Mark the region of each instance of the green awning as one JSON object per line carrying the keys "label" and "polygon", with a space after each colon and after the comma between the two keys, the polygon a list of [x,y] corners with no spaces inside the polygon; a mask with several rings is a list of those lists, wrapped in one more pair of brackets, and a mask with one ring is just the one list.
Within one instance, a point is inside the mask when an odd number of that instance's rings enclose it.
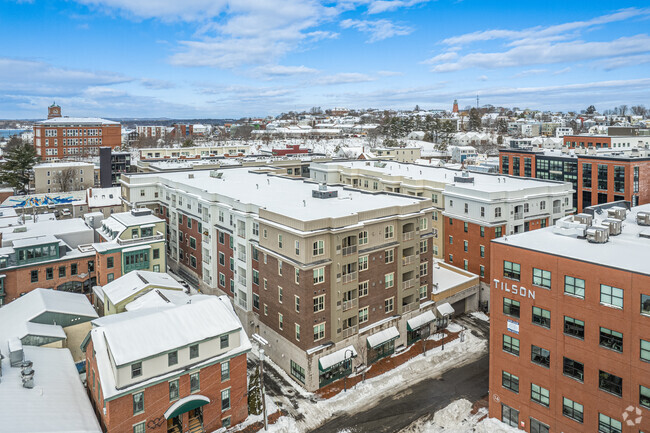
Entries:
{"label": "green awning", "polygon": [[173,418],[181,414],[185,413],[209,403],[210,403],[210,398],[200,395],[193,395],[179,400],[169,407],[167,411],[164,413],[164,417],[167,419]]}

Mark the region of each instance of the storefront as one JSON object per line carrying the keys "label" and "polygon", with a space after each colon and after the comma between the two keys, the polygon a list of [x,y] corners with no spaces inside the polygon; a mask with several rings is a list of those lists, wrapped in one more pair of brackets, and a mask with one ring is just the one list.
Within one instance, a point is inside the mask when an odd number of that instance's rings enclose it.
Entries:
{"label": "storefront", "polygon": [[395,349],[395,340],[399,338],[399,331],[394,326],[367,337],[368,355],[368,364],[371,364],[385,357],[393,354]]}
{"label": "storefront", "polygon": [[430,310],[419,315],[407,320],[407,345],[410,345],[422,339],[428,338],[431,332],[431,323],[436,321],[436,318],[433,312]]}
{"label": "storefront", "polygon": [[323,387],[352,373],[352,359],[356,357],[357,353],[353,346],[350,345],[337,351],[322,357],[318,360],[319,368],[319,387]]}

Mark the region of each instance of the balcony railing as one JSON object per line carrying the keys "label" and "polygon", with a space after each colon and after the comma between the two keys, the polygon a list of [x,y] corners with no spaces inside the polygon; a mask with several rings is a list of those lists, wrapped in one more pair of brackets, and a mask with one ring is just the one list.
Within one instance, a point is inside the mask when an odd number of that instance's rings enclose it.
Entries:
{"label": "balcony railing", "polygon": [[415,286],[416,279],[414,278],[402,282],[402,289],[405,290],[411,288]]}
{"label": "balcony railing", "polygon": [[415,235],[415,231],[412,231],[408,232],[402,233],[402,240],[404,241],[408,241],[414,239]]}
{"label": "balcony railing", "polygon": [[357,271],[342,275],[342,283],[347,283],[353,281],[357,279]]}
{"label": "balcony railing", "polygon": [[345,311],[349,310],[349,309],[357,307],[358,303],[358,299],[357,298],[346,301],[343,301],[342,306],[342,310]]}
{"label": "balcony railing", "polygon": [[411,256],[403,257],[402,260],[402,264],[405,265],[403,266],[408,265],[416,261],[416,256],[414,255],[409,255]]}
{"label": "balcony railing", "polygon": [[342,248],[342,255],[345,256],[356,253],[357,249],[357,246],[355,245],[351,246],[350,246]]}
{"label": "balcony railing", "polygon": [[413,302],[409,304],[402,305],[402,313],[406,313],[414,310],[418,308],[419,308],[419,302]]}
{"label": "balcony railing", "polygon": [[514,215],[515,220],[523,219],[524,216],[522,212],[516,212]]}
{"label": "balcony railing", "polygon": [[555,206],[553,208],[553,212],[554,214],[562,212],[561,211],[561,207]]}
{"label": "balcony railing", "polygon": [[124,240],[118,238],[117,240],[118,244],[123,245],[128,245],[143,242],[147,242],[159,240],[163,240],[165,235],[161,234],[157,234],[152,236],[140,237],[132,239],[128,239]]}
{"label": "balcony railing", "polygon": [[357,326],[355,325],[356,326],[349,327],[345,329],[343,329],[342,333],[342,337],[345,338],[349,337],[357,333]]}

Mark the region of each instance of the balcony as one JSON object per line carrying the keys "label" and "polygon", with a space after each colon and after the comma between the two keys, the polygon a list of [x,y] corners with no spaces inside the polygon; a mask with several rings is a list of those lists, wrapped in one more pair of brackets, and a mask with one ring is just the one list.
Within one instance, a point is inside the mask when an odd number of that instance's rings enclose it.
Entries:
{"label": "balcony", "polygon": [[402,233],[402,240],[405,241],[413,240],[415,237],[415,231],[410,231],[408,232]]}
{"label": "balcony", "polygon": [[419,308],[419,302],[413,302],[411,303],[402,305],[402,314],[415,310]]}
{"label": "balcony", "polygon": [[149,242],[153,241],[164,240],[164,235],[159,233],[159,234],[151,236],[141,237],[130,239],[123,240],[118,238],[117,240],[118,244],[123,246],[144,242]]}
{"label": "balcony", "polygon": [[356,253],[357,249],[357,247],[356,245],[352,245],[352,246],[343,247],[342,250],[342,255],[345,256]]}
{"label": "balcony", "polygon": [[344,284],[348,283],[357,279],[357,271],[342,275],[342,283]]}
{"label": "balcony", "polygon": [[405,266],[414,263],[416,260],[416,255],[409,255],[411,256],[403,257],[402,260],[402,265]]}
{"label": "balcony", "polygon": [[342,337],[345,338],[347,338],[357,333],[357,325],[343,329],[342,333]]}
{"label": "balcony", "polygon": [[413,278],[402,282],[402,289],[404,290],[409,289],[415,286],[416,282],[416,278]]}
{"label": "balcony", "polygon": [[517,220],[523,219],[524,217],[523,213],[521,212],[516,212],[514,215],[514,219]]}
{"label": "balcony", "polygon": [[345,311],[349,310],[349,309],[357,307],[358,303],[358,299],[357,298],[346,301],[343,301],[342,306],[342,310]]}
{"label": "balcony", "polygon": [[554,214],[561,213],[561,207],[557,206],[553,206],[553,212]]}

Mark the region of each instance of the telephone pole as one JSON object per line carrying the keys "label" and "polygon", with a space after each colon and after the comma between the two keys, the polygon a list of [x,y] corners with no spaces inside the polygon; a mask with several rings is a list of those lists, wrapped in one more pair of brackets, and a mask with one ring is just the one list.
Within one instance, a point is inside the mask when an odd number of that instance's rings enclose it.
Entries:
{"label": "telephone pole", "polygon": [[264,350],[260,349],[259,353],[260,357],[260,383],[262,402],[263,407],[264,423],[264,430],[267,431],[268,429],[268,425],[266,405],[265,401],[264,382]]}

